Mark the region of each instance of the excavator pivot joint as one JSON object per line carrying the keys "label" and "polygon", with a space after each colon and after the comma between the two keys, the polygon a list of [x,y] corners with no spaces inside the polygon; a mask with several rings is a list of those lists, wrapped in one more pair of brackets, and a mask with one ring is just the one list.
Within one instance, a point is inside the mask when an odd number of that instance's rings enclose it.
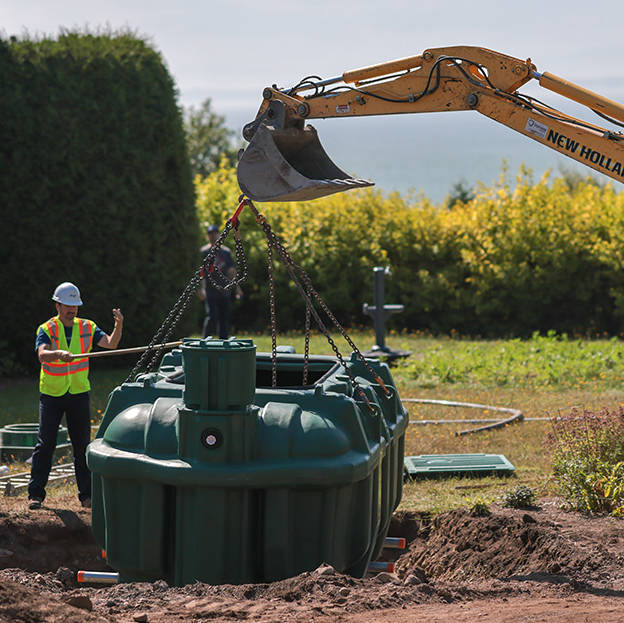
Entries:
{"label": "excavator pivot joint", "polygon": [[478,97],[476,94],[472,93],[468,96],[466,101],[468,106],[472,108],[476,107],[478,103]]}

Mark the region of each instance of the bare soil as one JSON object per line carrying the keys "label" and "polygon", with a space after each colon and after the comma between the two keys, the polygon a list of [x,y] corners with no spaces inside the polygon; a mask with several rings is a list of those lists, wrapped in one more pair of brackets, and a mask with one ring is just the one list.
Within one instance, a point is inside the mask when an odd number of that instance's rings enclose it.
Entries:
{"label": "bare soil", "polygon": [[235,586],[196,584],[174,589],[162,581],[89,588],[76,584],[76,570],[107,570],[90,532],[90,513],[79,507],[78,501],[67,496],[52,498],[40,511],[27,511],[25,498],[0,498],[0,622],[34,622],[72,623],[96,621],[130,622],[231,621],[277,622],[334,621],[353,623],[444,622],[575,622],[607,623],[624,621],[624,522],[608,517],[591,517],[563,510],[558,499],[540,500],[540,506],[523,511],[494,507],[490,517],[474,517],[465,509],[448,512],[432,520],[423,513],[396,512],[389,534],[408,538],[409,546],[404,552],[385,550],[387,558],[397,558],[396,573],[357,579],[337,573],[329,565],[276,583]]}

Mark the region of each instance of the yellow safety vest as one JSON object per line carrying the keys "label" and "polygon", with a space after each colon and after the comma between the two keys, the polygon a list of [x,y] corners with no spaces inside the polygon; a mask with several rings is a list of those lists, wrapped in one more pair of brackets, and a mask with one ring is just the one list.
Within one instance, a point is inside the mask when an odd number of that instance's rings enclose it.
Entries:
{"label": "yellow safety vest", "polygon": [[[74,394],[90,391],[90,385],[88,377],[89,369],[89,358],[75,359],[68,363],[58,360],[41,364],[39,392],[52,396],[61,396],[68,392]],[[64,328],[58,316],[56,316],[39,326],[37,333],[41,328],[50,339],[52,350],[65,350],[75,354],[87,353],[92,350],[94,333],[96,324],[90,320],[74,318],[71,341],[68,347]]]}

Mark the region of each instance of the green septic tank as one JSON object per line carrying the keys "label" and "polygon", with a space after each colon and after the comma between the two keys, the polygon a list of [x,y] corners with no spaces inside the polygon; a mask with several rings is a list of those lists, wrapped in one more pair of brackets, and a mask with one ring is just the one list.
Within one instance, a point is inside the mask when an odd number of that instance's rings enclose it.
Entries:
{"label": "green septic tank", "polygon": [[354,355],[347,364],[373,407],[364,404],[344,368],[332,357],[310,356],[310,384],[302,387],[303,357],[292,353],[278,353],[278,387],[271,388],[271,360],[269,354],[257,354],[252,340],[185,339],[180,349],[164,356],[159,371],[117,388],[110,397],[96,440],[88,447],[87,460],[93,476],[93,532],[105,551],[109,565],[119,571],[121,581],[151,581],[160,578],[175,586],[200,581],[214,584],[272,581],[292,576],[327,562],[343,572],[362,577],[371,559],[379,555],[392,513],[400,501],[403,466],[403,441],[408,417],[397,396],[388,367],[375,360],[368,361],[391,392],[388,398],[363,364]]}

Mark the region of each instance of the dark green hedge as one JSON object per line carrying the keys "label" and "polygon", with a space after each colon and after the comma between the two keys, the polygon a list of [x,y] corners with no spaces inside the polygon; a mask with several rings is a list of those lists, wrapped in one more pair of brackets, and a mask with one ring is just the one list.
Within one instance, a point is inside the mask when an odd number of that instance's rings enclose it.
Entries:
{"label": "dark green hedge", "polygon": [[78,284],[85,304],[79,313],[94,320],[107,332],[112,329],[111,307],[121,307],[126,319],[122,346],[136,346],[150,339],[197,265],[198,228],[189,163],[186,152],[181,114],[176,102],[175,86],[160,56],[147,43],[128,33],[101,35],[67,33],[54,40],[0,40],[0,192],[4,230],[0,254],[3,300],[0,310],[0,352],[0,377],[35,369],[34,338],[36,327],[56,312],[50,297],[57,283],[68,280]]}

